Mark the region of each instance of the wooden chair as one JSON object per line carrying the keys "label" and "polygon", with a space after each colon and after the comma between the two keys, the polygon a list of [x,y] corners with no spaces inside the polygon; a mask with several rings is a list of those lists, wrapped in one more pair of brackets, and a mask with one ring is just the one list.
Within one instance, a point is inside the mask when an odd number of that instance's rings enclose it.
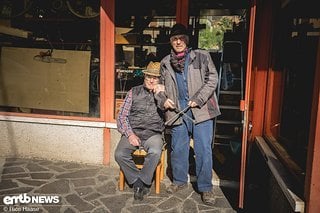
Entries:
{"label": "wooden chair", "polygon": [[[165,154],[165,150],[163,147],[159,162],[156,168],[155,173],[154,179],[155,181],[155,190],[156,194],[159,194],[160,192],[160,181],[163,180],[164,176],[164,166]],[[146,157],[147,153],[146,151],[142,149],[138,149],[132,153],[134,159],[141,159],[136,162],[135,162],[138,169],[142,169],[143,165],[144,158]],[[119,181],[119,190],[122,191],[123,191],[125,184],[125,177],[123,172],[120,168]]]}

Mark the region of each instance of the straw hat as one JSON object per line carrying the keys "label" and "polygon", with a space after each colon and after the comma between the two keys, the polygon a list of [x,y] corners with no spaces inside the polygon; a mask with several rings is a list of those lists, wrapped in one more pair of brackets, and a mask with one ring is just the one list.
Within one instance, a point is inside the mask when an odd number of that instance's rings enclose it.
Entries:
{"label": "straw hat", "polygon": [[146,69],[142,71],[144,72],[142,73],[153,76],[160,77],[160,63],[158,62],[153,62],[151,61],[148,65]]}

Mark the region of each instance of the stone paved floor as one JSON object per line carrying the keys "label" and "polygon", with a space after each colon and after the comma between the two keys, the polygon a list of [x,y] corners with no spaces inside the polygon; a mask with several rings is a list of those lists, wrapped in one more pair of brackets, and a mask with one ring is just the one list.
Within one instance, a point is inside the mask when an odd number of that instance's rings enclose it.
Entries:
{"label": "stone paved floor", "polygon": [[[173,195],[168,195],[165,191],[165,187],[171,183],[166,177],[161,183],[161,193],[156,196],[154,187],[152,187],[151,194],[142,201],[134,201],[132,189],[127,186],[123,192],[119,191],[117,186],[118,176],[118,169],[103,166],[99,166],[71,163],[29,159],[6,158],[8,159],[0,159],[0,212],[50,212],[54,213],[61,212],[67,213],[78,212],[90,212],[101,213],[105,212],[116,213],[140,213],[167,212],[173,213],[186,212],[195,213],[206,212],[227,213],[236,212],[232,206],[236,201],[235,189],[214,187],[215,198],[216,202],[215,206],[211,207],[203,205],[199,194],[195,192],[191,185],[187,188]],[[13,195],[20,195],[23,201],[28,201],[28,198],[39,199],[33,204],[23,204],[17,205],[4,203],[14,202]],[[58,203],[46,203],[50,197]]]}

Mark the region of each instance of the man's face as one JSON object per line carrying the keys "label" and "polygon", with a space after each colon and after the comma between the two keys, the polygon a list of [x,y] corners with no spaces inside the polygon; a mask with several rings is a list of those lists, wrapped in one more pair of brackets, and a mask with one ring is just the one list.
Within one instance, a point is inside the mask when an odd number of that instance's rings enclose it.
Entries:
{"label": "man's face", "polygon": [[187,37],[184,35],[177,35],[170,37],[170,42],[172,47],[176,53],[179,53],[184,51],[187,47]]}
{"label": "man's face", "polygon": [[154,76],[146,74],[145,73],[144,80],[144,84],[147,89],[152,90],[153,90],[155,86],[159,83],[159,77]]}

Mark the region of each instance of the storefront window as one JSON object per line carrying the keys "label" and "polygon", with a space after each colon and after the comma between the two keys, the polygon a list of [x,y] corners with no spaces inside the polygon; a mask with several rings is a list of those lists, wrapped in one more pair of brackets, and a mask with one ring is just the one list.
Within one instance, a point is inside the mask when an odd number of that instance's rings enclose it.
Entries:
{"label": "storefront window", "polygon": [[100,0],[54,0],[50,1],[30,0],[2,0],[0,4],[0,43],[1,47],[0,86],[0,111],[56,115],[90,117],[100,117],[99,103],[100,89],[99,73],[100,55],[99,45],[100,22],[99,18]]}
{"label": "storefront window", "polygon": [[[115,2],[116,11],[115,16],[115,29],[116,27],[115,37],[115,111],[114,115],[116,119],[120,107],[126,94],[132,87],[143,83],[143,76],[142,71],[150,61],[159,61],[170,52],[169,38],[170,28],[176,23],[175,19],[176,5],[175,1],[161,0],[163,1],[138,1],[122,0]],[[144,6],[140,7],[142,3]]]}
{"label": "storefront window", "polygon": [[288,43],[287,61],[291,63],[285,64],[285,79],[283,103],[281,120],[280,131],[280,136],[285,140],[281,140],[291,154],[300,166],[305,169],[310,122],[313,88],[314,74],[316,61],[317,43],[320,35],[314,34],[313,24],[307,19],[294,19],[293,21],[294,27]]}
{"label": "storefront window", "polygon": [[[283,93],[281,97],[280,116],[277,123],[272,123],[270,134],[282,145],[292,161],[291,165],[295,164],[299,171],[299,175],[303,180],[305,173],[310,129],[311,113],[313,94],[315,68],[316,62],[317,46],[319,38],[320,20],[315,18],[294,18],[284,19],[276,34],[274,52],[274,58],[273,69],[282,72],[283,84]],[[282,88],[273,88],[281,92]]]}

